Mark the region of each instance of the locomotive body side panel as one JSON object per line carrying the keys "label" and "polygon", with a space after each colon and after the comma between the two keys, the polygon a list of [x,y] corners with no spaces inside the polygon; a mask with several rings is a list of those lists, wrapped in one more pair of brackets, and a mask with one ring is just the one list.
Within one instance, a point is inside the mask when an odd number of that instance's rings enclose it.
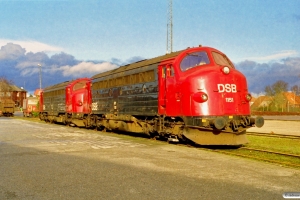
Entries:
{"label": "locomotive body side panel", "polygon": [[60,83],[46,88],[42,91],[40,101],[40,113],[45,113],[49,116],[58,116],[60,112],[61,113],[65,113],[66,111],[66,98],[65,89],[70,82],[71,81],[65,81],[67,82]]}
{"label": "locomotive body side panel", "polygon": [[116,114],[152,116],[157,114],[157,100],[158,92],[157,85],[158,87],[157,76],[157,64],[153,64],[149,66],[144,66],[115,74],[97,78],[93,80],[92,95],[93,100],[92,107],[93,113],[97,114],[114,113]]}
{"label": "locomotive body side panel", "polygon": [[65,93],[64,88],[60,88],[57,90],[53,90],[49,91],[45,90],[43,96],[44,99],[43,100],[44,105],[43,108],[43,112],[47,112],[49,114],[47,115],[56,116],[60,113],[65,113]]}
{"label": "locomotive body side panel", "polygon": [[161,61],[164,60],[175,57],[183,51],[179,51],[169,54],[146,60],[138,61],[138,62],[126,65],[113,70],[98,74],[92,77],[93,82],[92,91],[92,112],[95,114],[102,114],[109,113],[142,116],[154,116],[158,114],[158,66]]}

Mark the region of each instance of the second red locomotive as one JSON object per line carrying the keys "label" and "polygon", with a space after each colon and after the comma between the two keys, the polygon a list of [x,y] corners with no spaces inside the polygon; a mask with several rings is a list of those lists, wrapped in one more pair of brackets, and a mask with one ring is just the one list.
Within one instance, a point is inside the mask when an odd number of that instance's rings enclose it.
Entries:
{"label": "second red locomotive", "polygon": [[68,81],[45,88],[41,93],[40,100],[40,119],[45,121],[52,122],[59,122],[67,124],[75,124],[79,126],[84,126],[82,119],[91,114],[91,80],[88,78],[81,78],[74,81]]}
{"label": "second red locomotive", "polygon": [[90,79],[80,79],[45,88],[41,101],[41,119],[66,123],[72,123],[78,126],[95,127],[101,130],[115,130],[146,134],[152,137],[162,137],[174,142],[188,139],[198,144],[205,145],[240,145],[248,142],[246,138],[246,130],[255,125],[259,127],[263,126],[264,121],[263,117],[251,118],[250,113],[250,104],[251,96],[248,91],[246,78],[241,72],[237,71],[232,63],[225,54],[213,48],[207,47],[196,47],[176,52],[155,58],[141,61],[120,67],[94,76]]}

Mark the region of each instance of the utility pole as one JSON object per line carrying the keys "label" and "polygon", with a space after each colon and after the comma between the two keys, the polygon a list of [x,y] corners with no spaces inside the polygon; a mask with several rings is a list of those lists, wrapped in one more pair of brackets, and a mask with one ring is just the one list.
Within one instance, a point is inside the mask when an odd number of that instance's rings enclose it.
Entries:
{"label": "utility pole", "polygon": [[42,75],[41,71],[42,65],[40,64],[38,64],[39,68],[39,78],[40,90],[41,92],[42,84]]}
{"label": "utility pole", "polygon": [[170,53],[172,53],[173,49],[173,22],[172,5],[172,0],[169,0],[168,7],[167,20],[168,18],[167,23],[167,54]]}

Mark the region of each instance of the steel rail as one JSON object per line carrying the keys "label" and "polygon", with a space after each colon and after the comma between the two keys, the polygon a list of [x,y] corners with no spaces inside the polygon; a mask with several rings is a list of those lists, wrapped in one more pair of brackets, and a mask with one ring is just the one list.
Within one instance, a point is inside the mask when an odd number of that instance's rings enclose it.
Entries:
{"label": "steel rail", "polygon": [[300,155],[292,154],[285,153],[272,151],[259,149],[244,147],[240,147],[240,149],[245,149],[254,151],[263,152],[275,154],[280,155],[293,157],[300,158]]}
{"label": "steel rail", "polygon": [[269,133],[260,133],[250,132],[245,133],[248,135],[259,136],[272,137],[281,138],[296,139],[300,139],[300,134],[299,136],[297,135],[285,135],[281,134]]}
{"label": "steel rail", "polygon": [[227,151],[221,150],[213,150],[216,152],[222,153],[226,154],[231,155],[242,157],[249,158],[253,159],[267,162],[272,163],[276,163],[276,164],[289,166],[300,168],[300,165],[291,163],[289,162],[281,162],[274,160],[265,159],[255,156],[246,155]]}

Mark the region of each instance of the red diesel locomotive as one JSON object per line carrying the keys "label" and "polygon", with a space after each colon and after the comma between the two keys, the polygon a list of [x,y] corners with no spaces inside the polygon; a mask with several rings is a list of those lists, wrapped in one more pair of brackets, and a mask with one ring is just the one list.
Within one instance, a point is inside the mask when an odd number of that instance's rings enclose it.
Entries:
{"label": "red diesel locomotive", "polygon": [[91,80],[88,78],[81,78],[74,81],[68,81],[45,88],[41,93],[39,104],[40,104],[40,119],[49,122],[58,122],[68,124],[75,123],[79,126],[84,126],[82,119],[84,115],[85,116],[91,114]]}
{"label": "red diesel locomotive", "polygon": [[[250,113],[250,104],[251,96],[248,92],[246,78],[241,72],[237,71],[232,63],[225,54],[213,48],[207,47],[195,47],[151,59],[145,60],[119,67],[119,68],[95,75],[91,79],[80,79],[66,83],[59,84],[45,89],[41,104],[41,119],[52,121],[74,124],[78,126],[95,127],[101,130],[115,130],[146,134],[152,137],[166,138],[170,141],[175,142],[188,139],[198,144],[205,145],[240,145],[248,142],[246,138],[246,130],[255,125],[259,127],[263,126],[265,120],[261,117],[251,118]],[[57,101],[46,101],[47,94],[56,91],[61,94],[60,100],[56,95]],[[81,86],[78,91],[75,86],[80,81]],[[55,113],[50,109],[56,108]]]}

